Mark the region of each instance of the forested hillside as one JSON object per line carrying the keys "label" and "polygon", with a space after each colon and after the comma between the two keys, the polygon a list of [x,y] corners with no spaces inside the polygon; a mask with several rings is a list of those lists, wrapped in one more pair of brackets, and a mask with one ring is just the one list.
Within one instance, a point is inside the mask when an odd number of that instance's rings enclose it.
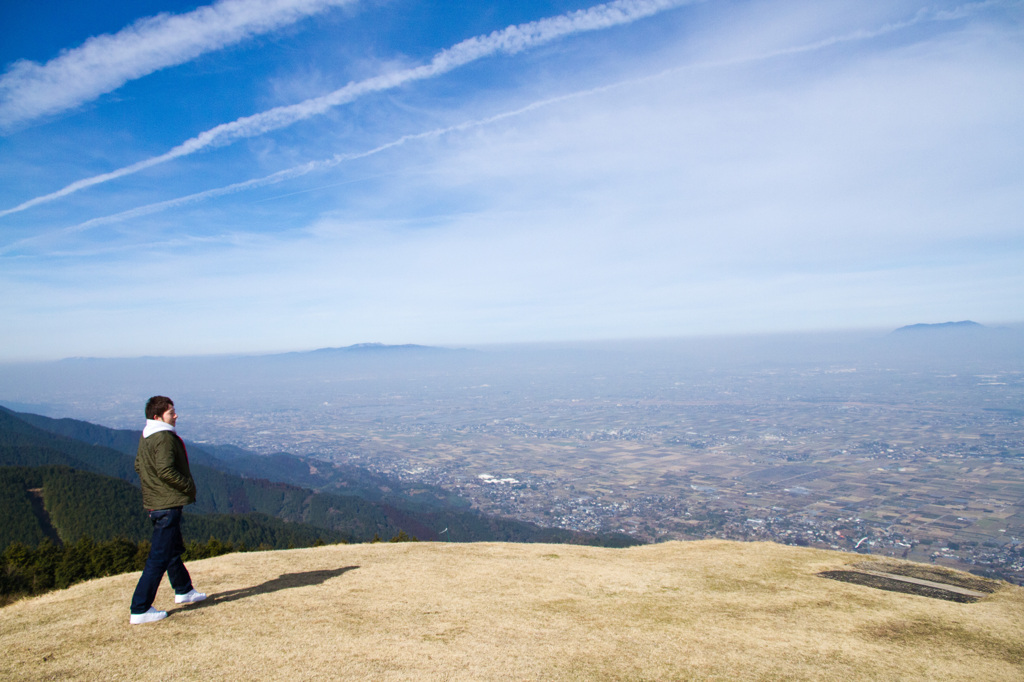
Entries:
{"label": "forested hillside", "polygon": [[0,525],[0,549],[14,542],[34,545],[46,538],[62,543],[73,543],[87,534],[98,541],[122,537],[137,541],[147,537],[147,522],[141,506],[141,491],[125,481],[63,466],[0,467],[0,488],[3,496],[0,500],[3,521]]}
{"label": "forested hillside", "polygon": [[[319,491],[293,484],[313,476],[309,461],[285,453],[267,459],[236,449],[217,449],[231,457],[227,462],[194,445],[189,445],[190,461],[199,492],[196,504],[187,508],[191,516],[260,514],[294,524],[304,524],[354,542],[395,536],[402,531],[423,540],[549,542],[622,546],[637,543],[625,535],[597,535],[559,529],[549,529],[511,519],[486,516],[465,508],[465,501],[449,500],[445,491],[429,489],[415,497],[394,492],[402,487],[376,474],[352,467],[320,466],[318,484],[354,494]],[[130,517],[144,520],[139,497],[129,499],[129,488],[139,496],[133,463],[139,432],[120,431],[70,419],[55,420],[35,415],[24,415],[0,408],[0,466],[32,468],[52,465],[121,479],[124,488],[103,484],[109,503],[112,518]],[[41,521],[35,530],[27,532],[28,525],[21,522],[9,537],[46,536],[46,523]],[[63,473],[50,486],[73,498],[68,481],[83,480]],[[30,488],[42,488],[43,500],[54,497],[41,485],[23,483],[21,497]],[[271,481],[257,476],[271,472],[287,480]],[[24,509],[25,500],[1,503]],[[110,525],[131,529],[133,524],[110,521]],[[53,502],[54,508],[63,509],[72,502]],[[62,522],[65,529],[73,534],[74,522]],[[27,479],[41,475],[20,473]],[[236,536],[226,531],[223,538]]]}
{"label": "forested hillside", "polygon": [[[192,465],[207,466],[220,472],[290,484],[320,492],[333,492],[406,508],[444,508],[469,509],[470,502],[438,487],[421,484],[410,484],[351,465],[315,461],[287,453],[259,455],[234,446],[201,444],[186,441]],[[18,418],[42,430],[89,444],[113,449],[134,458],[141,431],[111,429],[75,419],[55,419],[27,413],[15,413]]]}
{"label": "forested hillside", "polygon": [[[120,529],[122,536],[141,540],[148,532],[134,469],[134,456],[39,429],[0,407],[0,471],[4,471],[0,508],[9,512],[0,519],[0,552],[10,541],[37,542],[47,535],[55,539],[49,525],[61,530],[59,540],[73,542],[84,533],[98,539],[113,537],[106,529]],[[298,532],[299,524],[310,526],[283,543],[310,544],[319,537],[351,541],[366,541],[376,537],[390,538],[401,530],[389,522],[382,509],[357,497],[322,495],[296,486],[224,473],[196,463],[192,467],[200,493],[196,504],[187,508],[188,516],[204,520],[191,524],[199,538],[209,537],[208,531],[225,541],[252,533],[254,528],[264,528],[267,521],[286,522]],[[90,434],[104,442],[117,443],[125,432],[105,433],[111,430],[88,424]],[[229,518],[240,519],[248,518],[246,532],[235,531]],[[38,510],[32,509],[33,491],[45,504]],[[213,514],[221,515],[213,528],[205,519]],[[71,420],[61,420],[57,423],[66,430]],[[280,531],[259,531],[280,536]],[[74,422],[76,431],[84,422]]]}
{"label": "forested hillside", "polygon": [[[143,509],[140,489],[124,481],[62,466],[41,467],[0,467],[0,514],[4,520],[0,525],[0,549],[16,542],[32,546],[46,539],[63,544],[73,544],[87,537],[99,542],[119,538],[137,542],[148,539],[152,530]],[[206,542],[212,537],[222,541],[251,547],[264,546],[275,548],[312,545],[319,540],[326,542],[349,541],[350,537],[340,532],[303,524],[291,523],[260,513],[240,515],[186,513],[183,530],[186,541]]]}
{"label": "forested hillside", "polygon": [[[140,569],[148,553],[151,528],[143,509],[140,490],[126,481],[64,466],[0,467],[0,605],[20,595],[39,594],[55,587],[62,588],[80,581]],[[304,524],[290,523],[262,514],[229,515],[186,513],[182,528],[187,547],[186,558],[202,558],[237,550],[258,549],[281,549],[347,541],[351,537],[339,532]]]}
{"label": "forested hillside", "polygon": [[0,466],[30,466],[61,465],[102,474],[137,483],[138,479],[134,471],[134,459],[108,447],[93,445],[71,438],[37,428],[22,420],[17,414],[0,407]]}

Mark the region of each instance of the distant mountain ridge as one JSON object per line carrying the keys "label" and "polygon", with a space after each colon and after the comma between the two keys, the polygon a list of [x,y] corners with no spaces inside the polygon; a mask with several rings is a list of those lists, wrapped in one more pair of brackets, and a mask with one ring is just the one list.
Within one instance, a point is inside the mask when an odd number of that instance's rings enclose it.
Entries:
{"label": "distant mountain ridge", "polygon": [[1024,358],[1024,328],[1012,325],[987,326],[971,320],[963,320],[932,324],[920,323],[897,328],[881,338],[877,347],[885,350],[878,360],[889,363],[902,363],[904,367],[915,365],[932,369],[943,367],[943,371],[958,372],[973,371],[983,373],[999,372],[1008,367],[1016,367]]}
{"label": "distant mountain ridge", "polygon": [[892,334],[916,333],[928,333],[956,331],[977,331],[990,329],[989,327],[970,320],[962,320],[964,321],[937,323],[921,323],[903,326],[893,331]]}
{"label": "distant mountain ridge", "polygon": [[415,344],[407,344],[391,345],[374,342],[362,343],[341,347],[326,347],[308,351],[297,351],[273,355],[269,357],[347,354],[371,354],[450,353],[469,352],[465,349],[456,349],[434,346],[430,346]]}
{"label": "distant mountain ridge", "polygon": [[386,344],[378,342],[365,342],[339,347],[324,347],[311,350],[277,352],[265,353],[185,356],[180,358],[150,355],[129,357],[107,357],[75,356],[63,358],[56,362],[88,364],[128,361],[141,363],[156,362],[163,362],[169,359],[216,360],[245,360],[304,357],[343,356],[385,356],[446,355],[477,352],[466,348],[454,348],[416,344]]}

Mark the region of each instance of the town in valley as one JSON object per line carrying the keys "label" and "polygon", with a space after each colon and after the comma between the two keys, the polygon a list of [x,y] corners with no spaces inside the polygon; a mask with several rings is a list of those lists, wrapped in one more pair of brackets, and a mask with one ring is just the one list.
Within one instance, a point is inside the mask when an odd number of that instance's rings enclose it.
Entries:
{"label": "town in valley", "polygon": [[[929,361],[918,357],[830,352],[745,353],[739,349],[648,344],[637,348],[547,348],[531,352],[460,351],[392,358],[381,352],[371,357],[249,359],[232,370],[191,371],[177,397],[183,435],[198,443],[228,444],[265,454],[286,452],[320,461],[356,465],[410,484],[438,486],[469,500],[480,511],[565,529],[627,533],[646,542],[708,538],[759,540],[884,555],[953,566],[1022,583],[1024,576],[1024,366],[1014,354],[977,361]],[[95,400],[69,391],[63,409],[73,416],[121,428],[137,428],[123,390]]]}

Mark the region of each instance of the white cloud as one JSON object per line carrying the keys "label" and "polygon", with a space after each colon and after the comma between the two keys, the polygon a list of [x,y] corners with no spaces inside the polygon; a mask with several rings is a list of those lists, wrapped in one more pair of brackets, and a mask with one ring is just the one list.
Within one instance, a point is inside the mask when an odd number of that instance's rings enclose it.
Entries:
{"label": "white cloud", "polygon": [[187,62],[203,54],[282,27],[337,6],[348,4],[356,0],[222,0],[181,15],[162,14],[142,19],[114,34],[94,36],[77,48],[65,50],[57,57],[44,64],[23,60],[15,62],[0,79],[0,129],[9,129],[18,124],[73,108],[120,87],[127,82],[165,68]]}
{"label": "white cloud", "polygon": [[591,8],[506,28],[487,35],[470,38],[436,54],[428,64],[394,71],[349,84],[332,92],[291,105],[281,106],[216,126],[184,142],[165,153],[116,170],[74,182],[55,192],[28,200],[10,209],[0,211],[0,217],[21,211],[68,195],[86,188],[126,176],[157,165],[192,154],[208,147],[229,144],[237,140],[259,136],[326,112],[336,107],[353,101],[367,94],[392,89],[411,82],[435,77],[472,62],[497,53],[511,54],[569,35],[603,29],[636,21],[694,0],[615,0]]}
{"label": "white cloud", "polygon": [[[951,21],[968,16],[990,6],[1005,4],[997,0],[962,5],[954,11],[918,11],[908,19],[887,22],[873,28],[855,30],[820,38],[822,26],[817,24],[819,38],[809,34],[807,15],[799,21],[792,20],[797,13],[791,6],[786,12],[776,5],[770,15],[738,16],[730,37],[721,41],[737,50],[733,55],[722,54],[721,45],[705,46],[704,60],[687,66],[674,68],[660,74],[572,93],[534,102],[510,111],[416,134],[408,134],[363,152],[352,152],[305,163],[264,176],[92,219],[61,231],[65,233],[139,217],[216,197],[274,184],[310,173],[324,171],[345,162],[374,155],[411,142],[462,132],[523,115],[565,100],[582,98],[654,79],[664,79],[676,72],[699,79],[701,72],[714,71],[733,66],[750,65],[783,57],[825,51],[839,44],[864,42],[923,23]],[[484,55],[496,49],[519,49],[528,44],[532,36],[546,36],[545,40],[575,25],[577,30],[600,28],[623,18],[623,11],[608,4],[592,9],[494,32],[488,36],[472,38],[436,56],[432,63],[449,63],[448,53],[455,52]],[[0,211],[0,217],[87,187],[130,174],[168,159],[168,154],[115,171],[77,182],[56,193],[35,199],[7,211]],[[962,86],[969,89],[976,84],[978,72],[950,63],[943,67],[950,72],[939,77],[962,80]],[[331,94],[220,126],[216,130],[259,118],[276,111],[290,109],[301,111],[308,105],[348,91],[348,86]],[[778,42],[779,24],[788,25],[790,31],[808,42],[786,45]],[[900,88],[892,92],[907,102],[906,111],[921,112],[906,89]],[[958,97],[934,106],[960,108],[974,99],[970,97]],[[750,53],[749,45],[765,43],[765,34],[771,37],[763,53]],[[599,156],[587,164],[599,168],[606,159]],[[0,254],[20,248],[20,241],[0,250]],[[402,72],[409,74],[421,73],[424,67],[411,67]],[[681,91],[688,86],[683,82],[675,82],[672,90]],[[839,115],[855,110],[844,105],[837,108]],[[731,116],[728,111],[714,113],[716,119]],[[790,139],[794,150],[802,147],[799,140]],[[889,67],[883,62],[876,67],[883,72]],[[215,144],[216,134],[202,144]],[[987,102],[984,91],[976,101]],[[764,104],[747,102],[746,108]],[[813,18],[822,19],[821,15],[810,13]],[[629,152],[631,158],[645,158]],[[188,142],[176,148],[183,151]],[[889,107],[898,113],[901,107]],[[295,115],[306,117],[309,111]],[[560,154],[553,154],[555,164]],[[833,24],[837,20],[827,15]],[[765,29],[769,18],[773,22]],[[960,131],[945,131],[950,135]],[[248,135],[244,130],[238,136]]]}

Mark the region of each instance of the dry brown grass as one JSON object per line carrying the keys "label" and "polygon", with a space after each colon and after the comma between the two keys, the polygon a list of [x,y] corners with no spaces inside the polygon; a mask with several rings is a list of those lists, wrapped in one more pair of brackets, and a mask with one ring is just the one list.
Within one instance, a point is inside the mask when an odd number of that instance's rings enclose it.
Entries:
{"label": "dry brown grass", "polygon": [[541,680],[1024,680],[1024,589],[1007,585],[974,604],[961,604],[889,592],[818,578],[816,573],[863,562],[866,557],[761,543],[705,541],[616,549],[556,545],[411,543],[337,546],[277,552],[229,555],[190,564],[196,585],[212,595],[205,603],[176,607],[165,583],[155,604],[172,612],[170,618],[155,624],[128,626],[128,604],[138,573],[92,581],[0,609],[1,679],[175,680],[208,679]]}

